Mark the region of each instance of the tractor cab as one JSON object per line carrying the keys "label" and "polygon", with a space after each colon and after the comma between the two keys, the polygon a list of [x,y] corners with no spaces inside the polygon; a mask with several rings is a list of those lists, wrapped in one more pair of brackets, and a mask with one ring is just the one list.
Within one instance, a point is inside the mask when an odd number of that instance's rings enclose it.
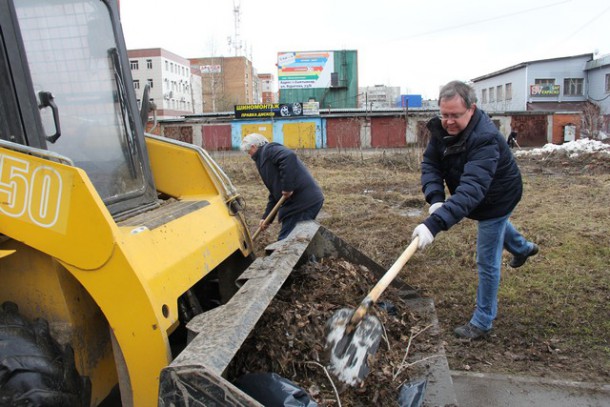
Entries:
{"label": "tractor cab", "polygon": [[112,215],[122,217],[155,205],[156,194],[147,157],[140,116],[136,105],[129,64],[118,24],[111,9],[116,3],[97,0],[61,0],[50,2],[43,0],[1,0],[0,71],[0,89],[3,101],[0,105],[0,139],[49,151],[65,158],[67,162],[85,171]]}

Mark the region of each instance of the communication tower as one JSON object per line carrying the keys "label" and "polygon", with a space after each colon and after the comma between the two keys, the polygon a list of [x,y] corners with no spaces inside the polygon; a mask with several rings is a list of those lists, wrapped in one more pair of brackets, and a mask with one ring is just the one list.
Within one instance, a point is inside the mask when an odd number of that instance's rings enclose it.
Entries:
{"label": "communication tower", "polygon": [[234,25],[234,36],[228,38],[228,43],[230,48],[232,48],[235,56],[241,56],[244,48],[243,44],[240,37],[240,25],[241,17],[240,0],[234,0],[233,3]]}

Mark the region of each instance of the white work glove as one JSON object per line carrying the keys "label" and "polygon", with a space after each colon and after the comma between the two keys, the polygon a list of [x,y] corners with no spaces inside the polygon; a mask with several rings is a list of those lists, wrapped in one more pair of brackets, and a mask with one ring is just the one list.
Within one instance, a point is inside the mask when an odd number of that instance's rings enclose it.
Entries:
{"label": "white work glove", "polygon": [[418,236],[419,240],[418,245],[418,249],[422,250],[423,249],[434,241],[434,237],[430,231],[425,224],[419,224],[414,230],[412,235],[412,239]]}
{"label": "white work glove", "polygon": [[442,206],[443,206],[444,202],[438,202],[433,204],[432,204],[429,209],[429,215],[433,214],[436,210]]}

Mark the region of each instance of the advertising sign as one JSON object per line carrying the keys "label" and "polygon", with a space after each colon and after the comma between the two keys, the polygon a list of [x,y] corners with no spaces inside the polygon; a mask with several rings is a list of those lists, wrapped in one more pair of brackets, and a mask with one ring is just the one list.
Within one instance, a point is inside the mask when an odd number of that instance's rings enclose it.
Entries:
{"label": "advertising sign", "polygon": [[200,65],[200,71],[202,74],[206,74],[221,73],[222,70],[221,65]]}
{"label": "advertising sign", "polygon": [[235,105],[234,107],[236,119],[242,118],[246,119],[253,118],[286,117],[301,116],[303,115],[303,103],[297,103],[284,104],[274,103],[270,103],[268,104],[257,104]]}
{"label": "advertising sign", "polygon": [[304,102],[303,105],[303,115],[306,116],[310,116],[319,115],[319,102],[313,101],[309,102]]}
{"label": "advertising sign", "polygon": [[321,52],[282,52],[278,53],[278,77],[279,89],[300,89],[323,88],[329,88],[331,83],[331,74],[334,69],[334,59],[333,52],[319,51]]}
{"label": "advertising sign", "polygon": [[539,97],[556,96],[560,95],[560,85],[540,84],[530,85],[530,95]]}

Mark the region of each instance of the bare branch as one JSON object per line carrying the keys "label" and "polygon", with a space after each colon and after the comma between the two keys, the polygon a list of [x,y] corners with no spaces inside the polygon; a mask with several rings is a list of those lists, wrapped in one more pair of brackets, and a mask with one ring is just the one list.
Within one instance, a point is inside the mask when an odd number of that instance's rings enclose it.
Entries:
{"label": "bare branch", "polygon": [[425,327],[417,332],[414,332],[416,327],[412,327],[411,332],[412,334],[409,339],[405,353],[401,362],[398,367],[398,369],[393,376],[393,381],[397,378],[404,368],[409,367],[413,365],[418,362],[410,364],[404,364],[408,356],[412,342],[417,336],[424,332],[428,329],[434,325],[430,324]]}
{"label": "bare branch", "polygon": [[316,362],[312,361],[307,361],[304,363],[308,364],[312,364],[322,368],[324,371],[332,386],[335,393],[336,398],[338,405],[338,407],[342,407],[342,405],[340,399],[339,394],[335,385],[326,367]]}

